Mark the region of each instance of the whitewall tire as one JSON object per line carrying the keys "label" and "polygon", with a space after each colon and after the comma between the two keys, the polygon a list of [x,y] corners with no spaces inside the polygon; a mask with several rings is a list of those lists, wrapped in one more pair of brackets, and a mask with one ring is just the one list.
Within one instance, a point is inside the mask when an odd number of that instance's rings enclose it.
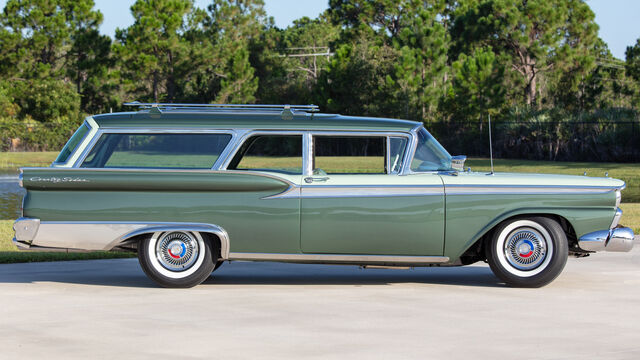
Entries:
{"label": "whitewall tire", "polygon": [[485,253],[490,266],[495,275],[509,285],[519,287],[538,287],[543,286],[554,280],[562,271],[568,258],[568,247],[566,235],[562,228],[555,220],[545,217],[514,218],[501,224],[495,229],[491,238],[485,246]]}
{"label": "whitewall tire", "polygon": [[160,285],[166,287],[177,287],[181,288],[192,287],[201,283],[211,274],[218,259],[217,255],[219,251],[217,242],[204,238],[199,232],[179,231],[169,231],[167,232],[156,232],[142,241],[138,249],[138,256],[141,267],[150,278]]}

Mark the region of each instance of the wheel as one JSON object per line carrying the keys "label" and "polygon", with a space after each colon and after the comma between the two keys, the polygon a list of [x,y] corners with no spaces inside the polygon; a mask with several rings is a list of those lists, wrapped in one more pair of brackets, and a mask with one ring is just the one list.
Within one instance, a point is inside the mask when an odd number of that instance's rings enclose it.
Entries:
{"label": "wheel", "polygon": [[138,252],[138,256],[141,267],[147,276],[163,287],[178,288],[188,288],[199,284],[209,277],[213,270],[216,263],[219,251],[217,242],[205,240],[199,232],[172,231],[170,232],[156,232],[151,236],[141,241],[141,245]]}
{"label": "wheel", "polygon": [[495,275],[508,285],[516,287],[541,287],[553,281],[562,271],[568,258],[568,245],[566,235],[560,225],[554,220],[544,217],[531,217],[514,219],[501,224],[496,228],[490,241],[485,248],[486,256],[491,269]]}

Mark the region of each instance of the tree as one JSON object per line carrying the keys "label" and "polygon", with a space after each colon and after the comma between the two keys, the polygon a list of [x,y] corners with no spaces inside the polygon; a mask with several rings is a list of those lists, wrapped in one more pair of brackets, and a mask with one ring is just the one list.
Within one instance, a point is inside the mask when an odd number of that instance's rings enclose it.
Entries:
{"label": "tree", "polygon": [[627,93],[634,94],[635,98],[634,101],[636,106],[640,105],[640,39],[638,39],[635,45],[627,47],[625,55],[626,55],[625,69],[627,77],[633,80],[634,84],[628,84],[625,88],[627,91]]}
{"label": "tree", "polygon": [[250,43],[259,38],[267,21],[263,0],[214,0],[206,13],[200,13],[197,25],[187,34],[193,46],[198,46],[201,50],[193,54],[191,66],[194,70],[190,80],[184,85],[185,97],[197,101],[223,103],[250,103],[255,101],[255,94],[258,88],[258,79],[254,74],[255,70],[250,62]]}
{"label": "tree", "polygon": [[438,101],[444,96],[442,83],[447,61],[448,43],[448,36],[444,26],[437,20],[438,14],[435,10],[418,6],[412,16],[406,16],[401,19],[402,27],[394,44],[400,53],[400,59],[395,72],[395,79],[389,78],[393,84],[397,84],[399,89],[398,100],[406,104],[406,117],[426,121],[428,113],[432,114]]}
{"label": "tree", "polygon": [[69,61],[69,52],[76,34],[87,29],[96,29],[102,20],[102,14],[98,11],[93,10],[94,0],[9,0],[5,6],[1,23],[3,29],[0,33],[0,38],[3,44],[0,54],[0,60],[3,64],[0,68],[3,74],[16,78],[62,78],[65,74],[65,67]]}
{"label": "tree", "polygon": [[192,13],[193,0],[138,0],[130,7],[135,22],[127,29],[117,29],[116,34],[117,43],[115,47],[115,53],[119,56],[122,73],[131,94],[157,102],[161,100],[170,102],[175,99],[177,88],[177,82],[184,78],[191,67],[190,60],[187,56],[189,47],[183,36],[185,29],[185,18]]}
{"label": "tree", "polygon": [[398,113],[398,108],[393,95],[396,90],[388,79],[395,70],[395,66],[400,58],[397,50],[390,46],[369,35],[362,34],[350,42],[339,45],[330,61],[327,71],[321,75],[317,92],[318,103],[327,111],[355,115],[386,116],[392,116]]}
{"label": "tree", "polygon": [[451,104],[450,111],[457,115],[459,119],[474,119],[481,122],[488,115],[498,115],[505,101],[504,70],[503,61],[489,48],[478,48],[471,55],[461,54],[452,66],[454,72],[453,85],[448,100]]}
{"label": "tree", "polygon": [[626,57],[626,67],[625,65],[627,75],[636,81],[640,81],[640,37],[634,46],[628,46],[625,53]]}
{"label": "tree", "polygon": [[582,71],[589,71],[593,66],[593,59],[589,59],[589,51],[593,46],[597,38],[597,26],[594,21],[594,14],[583,0],[464,0],[455,10],[452,30],[458,51],[465,52],[476,46],[492,46],[496,51],[508,53],[511,58],[511,69],[521,76],[524,86],[523,93],[526,105],[537,106],[539,76],[552,70],[570,72],[574,70],[573,64],[578,63]]}
{"label": "tree", "polygon": [[315,103],[314,93],[321,75],[327,70],[331,55],[331,46],[339,35],[340,29],[330,22],[325,12],[318,18],[313,20],[305,17],[294,21],[293,25],[283,30],[275,28],[270,28],[265,31],[259,43],[252,43],[252,63],[256,69],[256,74],[260,79],[258,97],[261,101],[295,104]]}

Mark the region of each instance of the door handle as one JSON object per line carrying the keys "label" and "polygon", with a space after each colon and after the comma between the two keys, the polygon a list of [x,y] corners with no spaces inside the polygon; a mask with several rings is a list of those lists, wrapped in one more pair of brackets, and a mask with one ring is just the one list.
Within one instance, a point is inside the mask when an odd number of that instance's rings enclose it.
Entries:
{"label": "door handle", "polygon": [[306,183],[321,182],[325,182],[330,179],[328,178],[330,177],[305,177],[304,180]]}

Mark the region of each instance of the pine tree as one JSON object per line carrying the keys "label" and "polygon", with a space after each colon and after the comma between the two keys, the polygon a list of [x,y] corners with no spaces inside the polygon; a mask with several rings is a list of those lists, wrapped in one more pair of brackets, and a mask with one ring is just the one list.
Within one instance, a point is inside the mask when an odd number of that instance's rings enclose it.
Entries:
{"label": "pine tree", "polygon": [[[503,51],[511,57],[511,69],[519,75],[524,86],[523,93],[526,104],[532,106],[538,105],[539,84],[541,75],[553,71],[569,73],[579,76],[593,68],[593,59],[589,51],[597,39],[597,26],[594,20],[594,14],[583,0],[465,0],[461,1],[454,14],[452,33],[459,51],[466,52],[476,46],[492,46],[497,53]],[[573,67],[575,63],[579,64],[578,71]]]}
{"label": "pine tree", "polygon": [[135,23],[126,29],[117,29],[116,34],[117,42],[114,49],[120,61],[122,79],[130,94],[141,100],[149,99],[155,102],[164,101],[174,101],[177,90],[177,83],[186,76],[190,68],[190,60],[187,55],[189,47],[183,36],[185,29],[185,20],[191,13],[193,6],[193,0],[138,0],[130,7]]}

